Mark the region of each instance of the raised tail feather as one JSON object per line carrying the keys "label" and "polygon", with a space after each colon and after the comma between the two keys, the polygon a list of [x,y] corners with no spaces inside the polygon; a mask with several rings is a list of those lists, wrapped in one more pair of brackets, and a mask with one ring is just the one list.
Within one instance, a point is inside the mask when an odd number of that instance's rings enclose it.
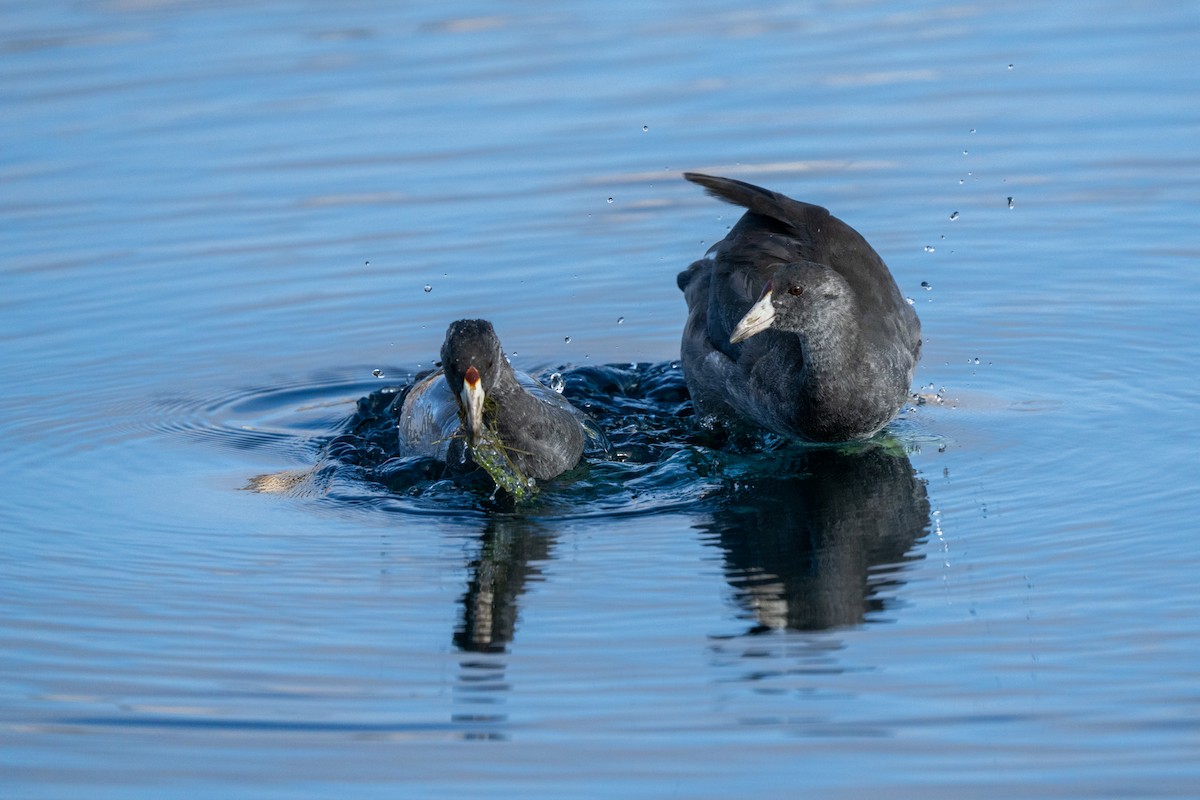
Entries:
{"label": "raised tail feather", "polygon": [[813,215],[828,216],[829,212],[822,207],[799,201],[778,193],[740,180],[691,172],[683,172],[684,178],[703,187],[710,196],[745,208],[752,212],[790,224]]}

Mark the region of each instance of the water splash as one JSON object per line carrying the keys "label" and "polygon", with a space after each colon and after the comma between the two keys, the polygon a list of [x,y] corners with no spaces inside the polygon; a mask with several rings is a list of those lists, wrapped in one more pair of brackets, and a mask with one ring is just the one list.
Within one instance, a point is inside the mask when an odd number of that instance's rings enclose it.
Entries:
{"label": "water splash", "polygon": [[[530,484],[503,464],[497,449],[492,465],[500,480],[483,468],[469,469],[480,456],[461,444],[446,454],[453,466],[430,457],[403,455],[395,421],[409,389],[427,374],[391,369],[406,382],[377,388],[374,382],[315,384],[285,392],[272,391],[240,394],[233,404],[207,401],[213,421],[232,413],[239,419],[205,424],[203,440],[239,449],[268,448],[296,467],[247,479],[247,488],[329,505],[337,511],[370,509],[407,514],[459,517],[498,513],[558,519],[653,513],[733,502],[749,488],[771,481],[803,479],[812,464],[814,448],[759,434],[731,433],[715,420],[696,420],[678,362],[563,367],[537,376],[588,417],[584,459],[577,467],[554,479]],[[931,440],[911,420],[902,419],[893,426],[897,438],[886,434],[866,446],[885,446],[901,454],[919,450]],[[268,422],[279,430],[264,440],[262,429]]]}

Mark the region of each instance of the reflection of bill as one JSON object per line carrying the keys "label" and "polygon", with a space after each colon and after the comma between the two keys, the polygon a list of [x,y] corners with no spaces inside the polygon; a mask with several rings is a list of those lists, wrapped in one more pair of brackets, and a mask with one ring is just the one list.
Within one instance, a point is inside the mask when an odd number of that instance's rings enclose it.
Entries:
{"label": "reflection of bill", "polygon": [[815,448],[802,451],[789,475],[745,481],[700,527],[714,535],[714,543],[725,552],[726,578],[736,591],[738,602],[752,614],[756,624],[771,629],[818,630],[862,623],[869,614],[887,607],[886,591],[899,585],[901,564],[916,557],[908,554],[915,542],[929,530],[930,509],[925,486],[896,442],[882,442],[849,449]]}

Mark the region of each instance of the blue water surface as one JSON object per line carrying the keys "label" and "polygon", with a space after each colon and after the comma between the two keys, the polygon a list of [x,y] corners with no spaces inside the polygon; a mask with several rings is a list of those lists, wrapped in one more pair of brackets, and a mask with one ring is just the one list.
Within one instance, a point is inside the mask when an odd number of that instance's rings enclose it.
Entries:
{"label": "blue water surface", "polygon": [[[5,797],[442,797],[484,792],[526,797],[1193,797],[1200,782],[1200,618],[1197,614],[1196,307],[1200,300],[1199,10],[1193,4],[850,2],[557,3],[16,2],[0,14],[0,440],[0,793]],[[685,309],[674,276],[728,230],[739,216],[678,177],[686,169],[740,177],[825,206],[863,233],[886,259],[925,326],[915,401],[879,441],[858,450],[722,453],[693,436],[675,362]],[[324,446],[350,422],[358,400],[431,366],[451,319],[489,317],[519,368],[561,376],[639,457],[589,463],[514,509],[463,486],[400,483],[329,461]],[[283,476],[275,492],[248,491],[262,476]]]}

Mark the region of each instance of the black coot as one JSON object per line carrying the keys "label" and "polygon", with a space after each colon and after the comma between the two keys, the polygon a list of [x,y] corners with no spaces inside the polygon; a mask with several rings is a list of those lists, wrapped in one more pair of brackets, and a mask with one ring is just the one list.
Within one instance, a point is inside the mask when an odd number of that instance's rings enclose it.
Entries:
{"label": "black coot", "polygon": [[486,469],[498,483],[511,491],[526,479],[549,480],[579,463],[586,439],[581,417],[562,396],[511,367],[491,323],[485,320],[458,320],[449,326],[441,351],[442,368],[428,375],[408,392],[400,411],[398,424],[401,454],[433,456],[457,470],[473,468],[473,461]]}
{"label": "black coot", "polygon": [[698,413],[733,428],[757,427],[786,437],[815,442],[838,442],[870,437],[892,419],[906,400],[921,347],[920,323],[915,312],[899,290],[885,263],[860,234],[822,208],[737,180],[686,172],[683,177],[704,187],[713,196],[748,209],[727,236],[677,277],[689,310],[680,348],[685,378]]}

